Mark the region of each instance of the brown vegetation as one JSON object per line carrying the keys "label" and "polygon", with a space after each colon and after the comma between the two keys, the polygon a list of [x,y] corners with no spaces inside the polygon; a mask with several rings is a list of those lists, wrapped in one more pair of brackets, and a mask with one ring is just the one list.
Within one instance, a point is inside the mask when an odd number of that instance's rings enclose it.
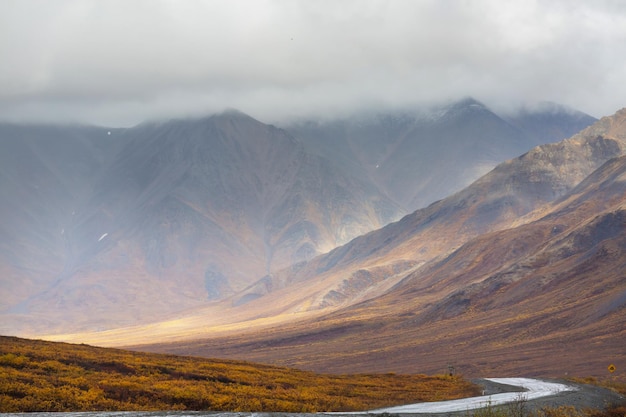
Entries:
{"label": "brown vegetation", "polygon": [[478,388],[460,377],[386,374],[372,375],[325,375],[285,368],[236,361],[216,360],[143,353],[70,344],[39,341],[0,336],[0,412],[188,409],[193,410],[312,412],[363,410],[414,402],[459,398],[476,394]]}

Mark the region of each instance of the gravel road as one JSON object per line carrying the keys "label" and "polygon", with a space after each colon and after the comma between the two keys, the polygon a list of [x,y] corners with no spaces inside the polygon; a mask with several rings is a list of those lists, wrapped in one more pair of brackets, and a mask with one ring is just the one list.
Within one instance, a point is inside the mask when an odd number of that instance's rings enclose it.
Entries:
{"label": "gravel road", "polygon": [[[506,379],[479,379],[472,381],[483,387],[484,396],[477,400],[468,399],[468,404],[480,403],[485,404],[489,402],[489,398],[496,398],[506,393],[514,393],[513,398],[525,398],[524,405],[529,410],[549,407],[572,406],[580,410],[591,409],[603,409],[607,406],[626,403],[626,398],[610,390],[592,385],[582,384],[564,380],[549,380],[543,379],[538,383],[545,382],[548,393],[543,395],[536,395],[536,390],[532,388],[530,392],[520,386],[504,384],[500,381],[508,380],[512,383],[519,379]],[[349,416],[378,414],[422,417],[429,416],[438,417],[457,416],[466,416],[470,407],[463,407],[458,411],[439,411],[437,405],[433,404],[433,407],[395,407],[379,410],[368,413],[345,413],[332,414],[333,416],[344,415]],[[564,385],[568,389],[557,391],[559,387]],[[423,409],[427,411],[418,411]]]}
{"label": "gravel road", "polygon": [[[528,402],[529,408],[540,409],[546,407],[573,406],[579,410],[592,409],[603,409],[608,406],[620,404],[626,404],[626,397],[608,389],[599,387],[594,385],[580,384],[564,380],[551,380],[551,382],[564,383],[577,389],[575,390],[562,392],[555,395],[539,398]],[[475,381],[479,384],[485,386],[482,381]]]}

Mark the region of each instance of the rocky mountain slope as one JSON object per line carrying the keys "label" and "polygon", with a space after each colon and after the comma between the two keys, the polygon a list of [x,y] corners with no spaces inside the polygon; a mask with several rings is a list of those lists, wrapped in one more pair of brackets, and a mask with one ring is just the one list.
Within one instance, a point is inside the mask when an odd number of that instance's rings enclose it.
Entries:
{"label": "rocky mountain slope", "polygon": [[[72,140],[73,129],[48,138],[45,129],[13,126],[3,139],[6,160],[19,155],[25,160],[4,164],[3,219],[7,225],[3,235],[2,267],[8,269],[2,280],[8,297],[3,297],[5,313],[19,322],[21,316],[31,321],[34,327],[53,329],[69,325],[112,326],[153,319],[169,312],[186,309],[229,295],[275,269],[310,258],[397,218],[401,210],[370,184],[341,172],[321,157],[310,154],[286,132],[234,111],[202,119],[146,124],[104,135],[107,141],[116,136],[116,150],[90,137]],[[100,152],[88,153],[98,145],[105,149]],[[87,143],[84,150],[76,146],[75,141]],[[22,140],[21,135],[32,135],[30,141]]]}
{"label": "rocky mountain slope", "polygon": [[[208,339],[190,330],[201,321],[180,322],[179,341],[139,348],[188,354],[239,358],[333,372],[363,371],[438,372],[450,365],[467,375],[518,373],[547,376],[604,374],[609,363],[622,367],[626,366],[623,344],[626,326],[626,181],[626,108],[560,143],[540,146],[514,160],[507,161],[463,191],[307,263],[274,280],[272,291],[250,303],[256,313],[236,326],[236,313],[229,327],[223,323],[211,329],[211,318],[206,314],[202,320],[212,336]],[[113,332],[105,337],[116,342],[142,342],[142,337]],[[428,259],[429,248],[442,240],[451,242],[448,251],[432,252]],[[298,313],[307,309],[312,313],[308,316]],[[260,331],[254,324],[265,325]]]}
{"label": "rocky mountain slope", "polygon": [[[457,179],[465,173],[465,162],[481,157],[468,151],[474,147],[500,158],[503,143],[529,147],[532,139],[476,101],[465,100],[430,114],[428,124],[414,118],[400,124],[394,115],[368,121],[346,139],[320,131],[318,136],[294,135],[235,111],[198,119],[144,124],[128,129],[4,125],[0,137],[2,164],[0,258],[2,298],[0,332],[21,335],[116,328],[157,321],[175,315],[186,316],[199,307],[215,322],[237,322],[261,314],[269,317],[287,311],[316,311],[345,305],[382,293],[393,280],[377,288],[370,284],[406,271],[464,241],[436,242],[419,257],[396,258],[347,271],[349,278],[346,284],[331,275],[351,257],[342,255],[354,249],[364,259],[378,250],[362,246],[368,237],[333,253],[324,266],[316,267],[313,258],[400,217],[405,211],[390,184],[363,172],[383,152],[396,177],[421,186],[431,181],[425,171],[415,171],[426,159],[419,154],[428,148],[442,154],[438,172],[454,172]],[[573,125],[587,119],[574,112],[550,112],[536,130],[546,132],[569,117]],[[256,308],[253,300],[276,292],[271,311]],[[279,299],[277,291],[303,281],[301,289]],[[308,286],[318,272],[322,273],[315,287]],[[344,153],[346,143],[358,153]],[[377,243],[383,251],[396,246]],[[490,228],[480,226],[468,236]],[[441,189],[439,182],[424,187]],[[454,210],[447,215],[456,219]]]}
{"label": "rocky mountain slope", "polygon": [[[517,158],[504,162],[463,190],[422,210],[418,210],[400,220],[381,229],[355,239],[349,243],[309,262],[274,274],[270,288],[274,290],[300,282],[311,282],[314,287],[307,291],[298,291],[306,297],[306,304],[316,307],[347,304],[380,294],[376,287],[382,291],[408,271],[447,254],[469,240],[485,233],[507,228],[520,223],[522,217],[536,209],[535,216],[541,214],[543,205],[564,195],[602,164],[611,158],[622,155],[626,149],[621,122],[623,111],[610,118],[605,118],[569,139],[557,143],[542,145]],[[257,287],[252,287],[247,291],[257,291]],[[326,287],[321,287],[320,282],[325,282]]]}

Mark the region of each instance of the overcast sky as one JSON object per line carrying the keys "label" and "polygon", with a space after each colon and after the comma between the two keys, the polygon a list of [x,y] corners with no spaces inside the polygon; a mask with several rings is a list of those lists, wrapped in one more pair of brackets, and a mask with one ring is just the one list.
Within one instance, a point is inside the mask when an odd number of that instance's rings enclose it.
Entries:
{"label": "overcast sky", "polygon": [[206,114],[234,107],[268,123],[284,118],[309,114],[324,115],[372,106],[405,106],[472,96],[495,108],[543,100],[559,102],[600,118],[626,106],[626,1],[526,0],[456,0],[344,0],[157,1],[109,0],[0,0],[0,120],[78,122],[114,126],[131,126],[147,119]]}

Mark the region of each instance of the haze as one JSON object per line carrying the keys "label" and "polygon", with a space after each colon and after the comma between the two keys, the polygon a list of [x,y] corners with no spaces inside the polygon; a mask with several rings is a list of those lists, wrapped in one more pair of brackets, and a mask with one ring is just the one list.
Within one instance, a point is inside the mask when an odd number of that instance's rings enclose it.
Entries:
{"label": "haze", "polygon": [[626,3],[619,1],[516,1],[286,1],[60,1],[4,0],[0,5],[0,118],[6,121],[37,122],[74,122],[127,127],[145,120],[204,114],[232,107],[269,122],[306,115],[327,116],[368,107],[406,106],[472,96],[500,109],[545,100],[558,102],[599,117],[610,114],[622,106],[626,91]]}

